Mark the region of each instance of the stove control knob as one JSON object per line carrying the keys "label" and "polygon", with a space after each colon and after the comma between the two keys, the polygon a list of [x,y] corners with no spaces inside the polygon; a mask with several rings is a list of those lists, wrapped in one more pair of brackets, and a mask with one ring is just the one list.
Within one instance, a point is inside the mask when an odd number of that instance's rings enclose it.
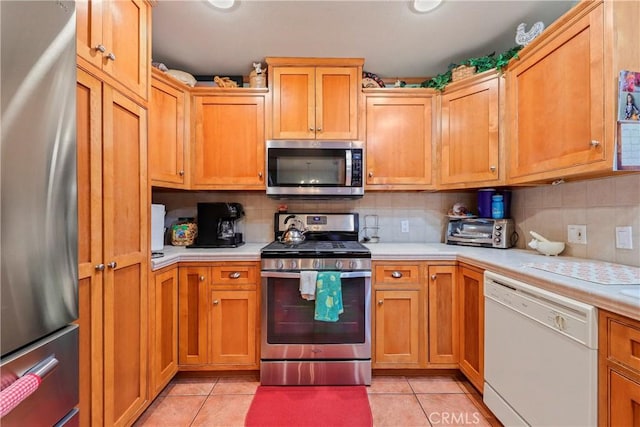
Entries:
{"label": "stove control knob", "polygon": [[278,260],[277,265],[277,269],[282,270],[284,267],[284,262],[282,260]]}
{"label": "stove control knob", "polygon": [[337,260],[335,264],[336,268],[338,269],[342,269],[343,265],[343,261],[341,260]]}
{"label": "stove control knob", "polygon": [[352,269],[357,269],[358,265],[358,262],[353,260],[349,262],[349,268]]}
{"label": "stove control knob", "polygon": [[320,261],[319,259],[315,259],[313,262],[313,268],[315,269],[319,269],[320,267]]}
{"label": "stove control knob", "polygon": [[297,262],[296,260],[292,260],[290,264],[290,269],[294,270],[295,269],[297,268]]}

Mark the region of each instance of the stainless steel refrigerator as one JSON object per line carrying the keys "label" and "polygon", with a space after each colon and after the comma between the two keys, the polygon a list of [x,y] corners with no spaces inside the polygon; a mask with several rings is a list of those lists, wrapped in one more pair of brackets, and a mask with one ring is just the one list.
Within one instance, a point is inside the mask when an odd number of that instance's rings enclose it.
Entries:
{"label": "stainless steel refrigerator", "polygon": [[[76,107],[75,103],[76,57],[75,3],[71,1],[2,1],[0,5],[0,94],[1,104],[0,221],[1,261],[0,410],[2,426],[77,425],[78,381],[78,328],[71,323],[77,318],[77,208],[76,185]],[[25,398],[13,408],[11,401],[16,396]]]}

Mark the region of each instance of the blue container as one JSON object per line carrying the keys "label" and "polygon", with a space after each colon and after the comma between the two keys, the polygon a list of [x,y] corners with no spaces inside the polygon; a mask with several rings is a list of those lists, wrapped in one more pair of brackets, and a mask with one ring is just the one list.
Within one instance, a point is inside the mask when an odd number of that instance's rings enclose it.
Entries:
{"label": "blue container", "polygon": [[492,188],[482,189],[478,190],[478,216],[481,218],[492,218],[492,196],[495,194],[496,190]]}
{"label": "blue container", "polygon": [[500,219],[504,218],[504,207],[503,196],[501,195],[493,195],[492,197],[491,210],[491,214],[492,218],[496,219]]}

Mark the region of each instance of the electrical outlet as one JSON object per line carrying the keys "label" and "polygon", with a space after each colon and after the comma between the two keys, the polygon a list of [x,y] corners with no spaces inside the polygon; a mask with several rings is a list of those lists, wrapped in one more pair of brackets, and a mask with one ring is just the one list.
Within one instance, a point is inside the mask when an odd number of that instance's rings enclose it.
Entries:
{"label": "electrical outlet", "polygon": [[401,232],[406,233],[410,232],[409,231],[409,221],[407,220],[402,220],[401,223]]}
{"label": "electrical outlet", "polygon": [[633,249],[632,238],[632,226],[622,226],[620,227],[616,227],[616,249]]}
{"label": "electrical outlet", "polygon": [[567,239],[569,243],[580,244],[587,245],[587,232],[586,225],[568,225],[568,239]]}

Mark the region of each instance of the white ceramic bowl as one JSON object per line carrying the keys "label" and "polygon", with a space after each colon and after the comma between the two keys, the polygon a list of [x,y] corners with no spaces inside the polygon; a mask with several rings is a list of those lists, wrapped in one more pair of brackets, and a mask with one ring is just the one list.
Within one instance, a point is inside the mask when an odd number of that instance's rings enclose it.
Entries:
{"label": "white ceramic bowl", "polygon": [[565,248],[565,242],[543,241],[538,241],[536,250],[541,253],[548,256],[555,256],[561,253]]}

